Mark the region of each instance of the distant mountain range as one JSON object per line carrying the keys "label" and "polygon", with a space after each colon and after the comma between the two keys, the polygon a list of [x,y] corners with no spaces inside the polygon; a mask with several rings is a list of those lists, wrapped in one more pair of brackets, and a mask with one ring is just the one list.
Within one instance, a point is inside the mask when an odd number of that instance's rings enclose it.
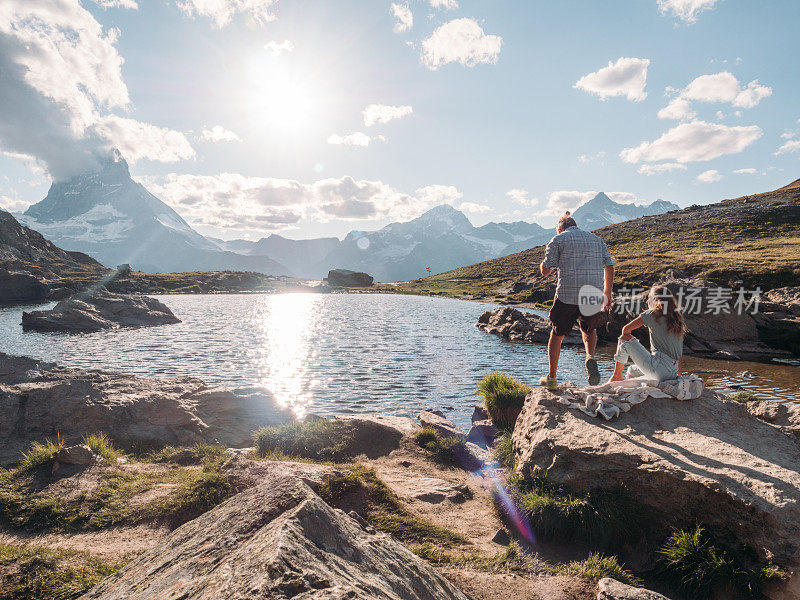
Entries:
{"label": "distant mountain range", "polygon": [[[256,241],[240,240],[225,241],[201,236],[172,209],[131,178],[127,163],[116,151],[105,162],[99,172],[81,175],[64,182],[54,182],[45,198],[18,218],[65,250],[84,252],[109,267],[128,262],[137,270],[153,272],[239,270],[316,279],[324,277],[331,268],[342,268],[368,272],[378,281],[404,281],[515,253],[547,242],[556,232],[528,222],[494,223],[475,228],[463,213],[449,205],[441,205],[408,222],[390,224],[376,231],[350,233],[342,240],[331,238],[293,240],[274,234]],[[659,200],[649,205],[619,204],[602,193],[576,210],[574,216],[582,228],[593,229],[626,220],[678,209],[677,205]]]}

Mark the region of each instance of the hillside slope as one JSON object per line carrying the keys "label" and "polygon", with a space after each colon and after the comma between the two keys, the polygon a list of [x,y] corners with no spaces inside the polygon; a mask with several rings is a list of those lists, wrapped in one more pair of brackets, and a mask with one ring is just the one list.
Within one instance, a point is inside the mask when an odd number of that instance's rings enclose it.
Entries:
{"label": "hillside slope", "polygon": [[[771,192],[731,199],[705,206],[698,205],[656,216],[649,216],[605,227],[594,232],[605,240],[618,263],[616,283],[651,285],[666,269],[673,268],[723,284],[732,284],[740,279],[746,286],[761,286],[763,290],[784,286],[797,285],[800,280],[800,179],[792,184]],[[455,296],[504,297],[513,292],[513,284],[532,286],[534,290],[544,288],[553,282],[552,278],[546,281],[538,274],[538,266],[544,255],[543,245],[516,254],[479,263],[430,277],[401,284],[394,289],[410,293],[436,293]]]}

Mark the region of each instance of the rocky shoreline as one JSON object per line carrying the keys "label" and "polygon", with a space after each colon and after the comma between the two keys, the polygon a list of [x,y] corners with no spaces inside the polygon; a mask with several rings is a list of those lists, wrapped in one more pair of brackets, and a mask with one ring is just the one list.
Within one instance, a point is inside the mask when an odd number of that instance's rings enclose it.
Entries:
{"label": "rocky shoreline", "polygon": [[[797,597],[800,562],[800,407],[763,402],[737,403],[708,390],[695,401],[650,399],[608,424],[561,406],[552,393],[536,388],[529,394],[511,435],[497,430],[481,405],[475,408],[472,431],[462,432],[439,411],[424,411],[416,418],[369,415],[297,423],[262,390],[225,390],[188,377],[160,380],[109,372],[68,369],[33,359],[0,354],[0,493],[0,542],[22,555],[39,539],[38,552],[94,551],[128,563],[91,590],[84,598],[165,598],[177,586],[205,598],[260,596],[272,598],[494,598],[500,593],[557,598],[686,598],[683,592],[658,578],[658,548],[670,531],[698,523],[750,569],[770,569],[778,574],[762,582],[760,592],[773,600]],[[609,515],[601,522],[586,521],[571,535],[547,533],[571,526],[572,513],[540,513],[541,501],[558,503],[562,487],[572,498]],[[637,583],[631,570],[667,596],[603,578],[603,573]],[[614,521],[638,523],[601,540],[595,534]],[[0,581],[11,583],[15,576],[0,563]],[[41,449],[56,439],[60,445],[49,454]],[[55,500],[59,512],[41,511]],[[602,561],[587,551],[607,552]],[[99,431],[107,441],[98,445]]]}

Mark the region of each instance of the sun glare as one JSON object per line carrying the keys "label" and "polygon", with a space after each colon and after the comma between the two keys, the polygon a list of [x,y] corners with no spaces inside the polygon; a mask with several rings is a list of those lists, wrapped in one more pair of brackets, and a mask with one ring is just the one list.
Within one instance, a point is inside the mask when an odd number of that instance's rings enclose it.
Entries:
{"label": "sun glare", "polygon": [[298,68],[289,66],[283,61],[278,62],[274,58],[261,56],[253,59],[248,72],[249,96],[249,107],[253,121],[275,128],[296,131],[312,127],[319,118],[319,110],[318,91],[310,74]]}

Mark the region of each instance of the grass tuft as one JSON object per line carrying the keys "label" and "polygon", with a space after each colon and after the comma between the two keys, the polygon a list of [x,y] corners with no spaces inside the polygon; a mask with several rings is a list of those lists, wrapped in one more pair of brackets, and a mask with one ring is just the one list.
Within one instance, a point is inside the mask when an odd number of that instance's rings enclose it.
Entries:
{"label": "grass tuft", "polygon": [[507,431],[503,431],[496,439],[494,447],[494,452],[501,464],[508,468],[512,472],[515,467],[515,459],[511,433]]}
{"label": "grass tuft", "polygon": [[557,574],[581,577],[596,582],[605,577],[609,577],[626,584],[638,587],[642,586],[642,581],[622,565],[619,562],[616,556],[606,556],[596,553],[592,553],[585,559],[555,566],[554,571]]}
{"label": "grass tuft", "polygon": [[460,464],[466,452],[465,448],[465,444],[460,438],[442,436],[437,431],[432,428],[425,428],[418,432],[415,437],[417,444],[429,453],[432,459],[436,462],[446,465],[454,466]]}
{"label": "grass tuft", "polygon": [[55,441],[47,439],[45,443],[33,442],[30,449],[24,453],[19,465],[19,468],[24,471],[32,471],[46,465],[52,464],[55,459],[56,454],[64,447],[64,442],[58,435]]}
{"label": "grass tuft", "polygon": [[318,419],[297,423],[291,423],[278,426],[268,426],[258,429],[254,434],[254,444],[259,455],[265,456],[271,453],[325,461],[340,461],[351,458],[355,442],[355,438],[352,425],[342,421]]}
{"label": "grass tuft", "polygon": [[115,447],[107,434],[100,432],[83,436],[83,441],[94,453],[100,456],[109,463],[116,463],[122,457],[122,453]]}
{"label": "grass tuft", "polygon": [[211,461],[219,461],[224,459],[228,455],[227,447],[217,444],[198,443],[193,446],[187,447],[166,446],[158,450],[147,452],[141,459],[147,462],[180,464],[181,465],[199,464]]}
{"label": "grass tuft", "polygon": [[741,403],[746,403],[760,400],[754,392],[748,391],[739,391],[727,394],[727,397],[732,400]]}
{"label": "grass tuft", "polygon": [[478,384],[479,390],[484,399],[487,410],[492,420],[499,430],[513,430],[515,422],[522,409],[525,399],[531,390],[529,386],[506,374],[495,372],[485,376]]}

